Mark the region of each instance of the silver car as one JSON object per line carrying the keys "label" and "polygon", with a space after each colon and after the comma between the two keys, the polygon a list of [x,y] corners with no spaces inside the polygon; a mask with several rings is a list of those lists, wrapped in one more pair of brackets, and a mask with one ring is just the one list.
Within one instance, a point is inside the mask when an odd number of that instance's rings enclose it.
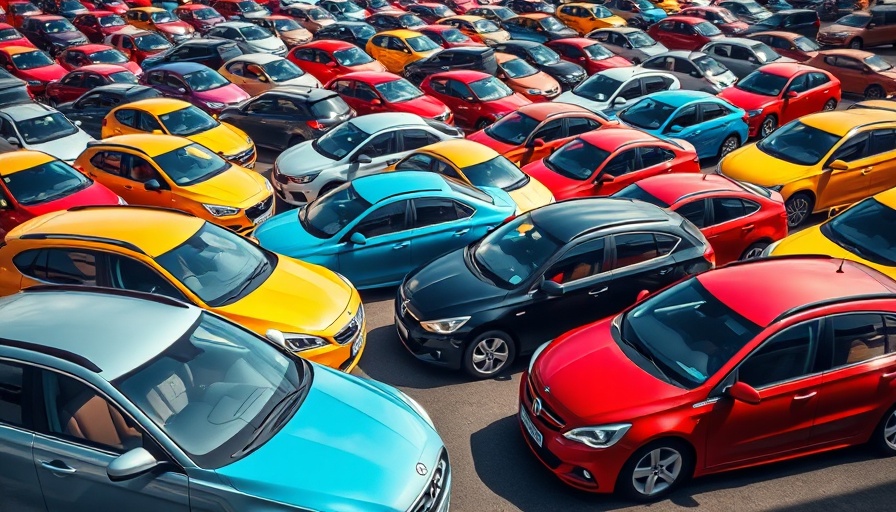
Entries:
{"label": "silver car", "polygon": [[675,76],[681,83],[683,89],[700,91],[715,94],[734,84],[739,79],[726,66],[704,52],[680,51],[672,51],[652,57],[639,66],[644,69],[664,71]]}
{"label": "silver car", "polygon": [[728,68],[738,79],[742,79],[763,65],[771,63],[792,63],[797,61],[790,58],[781,56],[765,43],[751,39],[733,37],[707,43],[701,50]]}
{"label": "silver car", "polygon": [[30,103],[14,105],[0,109],[0,135],[8,143],[19,148],[44,152],[71,165],[86,147],[87,143],[96,140],[80,128],[80,121],[72,122],[57,110],[39,103]]}
{"label": "silver car", "polygon": [[556,102],[567,103],[583,107],[600,114],[609,115],[616,112],[629,102],[651,93],[666,90],[676,90],[681,88],[680,81],[674,76],[669,73],[650,71],[637,67],[620,67],[607,69],[591,76],[572,90],[563,93],[552,101]]}
{"label": "silver car", "polygon": [[459,129],[440,122],[407,113],[378,113],[359,117],[341,124],[316,140],[302,142],[288,149],[277,158],[273,167],[273,185],[278,196],[287,203],[299,206],[311,201],[344,183],[355,178],[380,172],[398,161],[410,152],[433,143],[464,136]]}
{"label": "silver car", "polygon": [[232,21],[218,24],[208,31],[207,37],[214,39],[225,39],[234,41],[244,54],[261,53],[271,54],[283,57],[287,52],[287,48],[283,41],[268,30],[252,23],[239,21]]}
{"label": "silver car", "polygon": [[626,58],[636,64],[640,63],[651,57],[669,51],[664,45],[658,42],[641,29],[630,27],[614,27],[597,29],[589,33],[586,37],[597,41],[612,52]]}

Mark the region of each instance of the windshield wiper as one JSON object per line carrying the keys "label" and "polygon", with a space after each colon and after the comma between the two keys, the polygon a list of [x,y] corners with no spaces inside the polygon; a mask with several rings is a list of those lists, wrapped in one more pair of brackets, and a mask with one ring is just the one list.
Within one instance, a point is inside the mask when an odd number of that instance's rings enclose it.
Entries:
{"label": "windshield wiper", "polygon": [[263,260],[249,276],[245,280],[235,293],[231,295],[219,304],[226,304],[235,299],[241,297],[244,291],[250,286],[252,282],[262,274],[263,274],[269,265],[268,262]]}
{"label": "windshield wiper", "polygon": [[[675,385],[673,381],[661,368],[656,361],[653,355],[646,346],[639,342],[637,344],[625,338],[622,334],[622,330],[620,327],[619,332],[619,336],[623,343],[629,346],[641,355],[652,364],[667,383]],[[622,321],[625,322],[625,318],[623,317]]]}
{"label": "windshield wiper", "polygon": [[[291,412],[295,403],[303,390],[302,385],[291,392],[286,394],[267,414],[253,433],[245,447],[232,454],[230,458],[237,458],[251,451],[258,445],[263,433],[273,430],[279,427],[282,423],[283,418],[287,417],[289,412]],[[267,428],[269,424],[272,428]],[[270,421],[275,418],[275,421]]]}

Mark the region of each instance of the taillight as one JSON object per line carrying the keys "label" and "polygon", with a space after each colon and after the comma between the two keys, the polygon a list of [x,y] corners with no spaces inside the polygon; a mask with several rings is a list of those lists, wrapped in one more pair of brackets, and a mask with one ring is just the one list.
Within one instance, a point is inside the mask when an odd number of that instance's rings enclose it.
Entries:
{"label": "taillight", "polygon": [[820,27],[820,19],[818,18],[817,17],[814,23],[815,28]]}
{"label": "taillight", "polygon": [[323,130],[325,129],[325,125],[320,122],[316,120],[311,120],[306,122],[307,125],[311,128],[317,130]]}
{"label": "taillight", "polygon": [[750,115],[745,112],[742,118],[745,123],[749,124]]}
{"label": "taillight", "polygon": [[714,251],[711,245],[707,244],[704,254],[704,258],[714,267],[716,266],[716,256]]}
{"label": "taillight", "polygon": [[101,126],[105,127],[107,124],[107,119],[105,118],[103,118],[101,124]]}

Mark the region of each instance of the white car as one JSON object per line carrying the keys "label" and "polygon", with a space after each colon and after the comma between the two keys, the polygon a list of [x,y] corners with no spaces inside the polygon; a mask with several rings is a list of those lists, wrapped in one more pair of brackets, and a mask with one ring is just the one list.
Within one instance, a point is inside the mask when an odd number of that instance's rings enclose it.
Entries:
{"label": "white car", "polygon": [[321,83],[312,75],[307,73],[292,62],[280,56],[256,53],[236,57],[228,61],[218,70],[220,74],[252,96],[256,96],[269,89],[279,86],[289,85],[321,88]]}
{"label": "white car", "polygon": [[57,110],[42,104],[34,102],[25,104],[18,104],[0,109],[0,134],[7,143],[22,149],[41,151],[72,165],[90,141],[96,140],[80,128],[80,121],[72,122]]}
{"label": "white car", "polygon": [[252,23],[239,21],[233,21],[216,24],[207,34],[208,38],[233,40],[244,54],[261,53],[271,54],[283,57],[287,52],[287,48],[284,42],[268,30]]}
{"label": "white car", "polygon": [[681,88],[680,81],[674,76],[668,73],[650,71],[637,67],[621,67],[608,69],[595,74],[590,77],[571,90],[564,92],[552,101],[577,105],[600,114],[611,115],[628,103],[650,93],[667,90],[676,90]]}

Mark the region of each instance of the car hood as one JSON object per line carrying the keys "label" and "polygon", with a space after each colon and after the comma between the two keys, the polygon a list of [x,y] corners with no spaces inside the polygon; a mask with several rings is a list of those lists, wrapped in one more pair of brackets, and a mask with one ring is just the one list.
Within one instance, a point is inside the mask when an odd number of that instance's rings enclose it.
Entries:
{"label": "car hood", "polygon": [[51,33],[45,34],[48,39],[52,41],[70,42],[77,41],[84,41],[86,45],[87,38],[79,31],[72,31],[70,32],[63,32]]}
{"label": "car hood", "polygon": [[66,75],[67,71],[60,64],[51,64],[51,65],[19,71],[17,72],[24,80],[37,80],[43,82],[48,82],[60,79]]}
{"label": "car hood", "polygon": [[243,152],[250,148],[252,144],[247,141],[247,137],[239,133],[229,126],[222,123],[210,130],[189,136],[187,138],[208,148],[215,152],[227,156],[235,155]]}
{"label": "car hood", "polygon": [[723,175],[738,180],[744,181],[765,187],[773,187],[790,183],[804,177],[812,172],[816,166],[796,164],[779,159],[765,153],[758,149],[755,144],[750,144],[732,152],[723,158],[719,165],[720,170]]}
{"label": "car hood", "polygon": [[558,61],[560,62],[544,65],[538,65],[543,69],[554,75],[570,75],[580,73],[585,73],[582,67],[576,64],[562,60]]}
{"label": "car hood", "polygon": [[333,239],[324,239],[316,237],[306,231],[299,220],[302,208],[279,213],[262,224],[254,231],[253,235],[261,246],[276,253],[283,254],[296,258],[302,258],[314,253],[322,247],[333,243]]}
{"label": "car hood", "polygon": [[508,292],[479,278],[467,267],[465,260],[465,247],[446,254],[430,262],[409,275],[405,282],[405,298],[411,301],[410,305],[415,314],[422,319],[438,318],[445,315],[458,316],[462,307],[467,313],[482,309],[479,305],[491,305],[499,303]]}
{"label": "car hood", "polygon": [[864,28],[848,26],[846,25],[835,23],[828,26],[823,29],[819,30],[819,36],[823,35],[827,35],[835,33],[841,33],[854,34],[862,31]]}
{"label": "car hood", "polygon": [[27,206],[21,206],[23,210],[34,216],[39,216],[48,213],[63,210],[77,206],[119,205],[119,196],[98,182],[95,182],[89,186],[72,194],[50,201]]}
{"label": "car hood", "polygon": [[316,87],[321,87],[321,83],[310,73],[306,73],[298,77],[288,80],[280,82],[276,82],[274,86],[299,86],[315,88]]}
{"label": "car hood", "polygon": [[517,78],[507,78],[506,81],[510,84],[516,85],[518,87],[540,89],[550,89],[554,86],[551,83],[552,81],[557,82],[549,75],[541,70],[531,75]]}
{"label": "car hood", "polygon": [[663,53],[670,51],[662,44],[658,42],[655,44],[650,46],[640,47],[635,49],[651,57]]}
{"label": "car hood", "polygon": [[264,39],[248,41],[245,44],[251,48],[256,48],[265,50],[270,51],[276,51],[283,48],[284,44],[279,38],[275,37],[269,37]]}
{"label": "car hood", "polygon": [[570,28],[563,28],[559,30],[553,30],[548,32],[549,35],[557,39],[571,37],[578,37],[579,33]]}
{"label": "car hood", "polygon": [[719,97],[746,111],[755,110],[767,107],[777,102],[779,98],[775,96],[771,96],[763,95],[746,91],[737,87],[728,87],[718,94]]}
{"label": "car hood", "polygon": [[304,141],[284,151],[276,160],[276,165],[280,173],[291,176],[299,176],[326,169],[336,164],[337,162],[317,152],[313,146],[313,141]]}
{"label": "car hood", "polygon": [[408,510],[428,481],[428,477],[419,475],[415,468],[419,462],[433,469],[443,446],[438,434],[404,403],[392,388],[315,365],[313,382],[307,396],[291,420],[273,437],[249,455],[215,471],[234,487],[244,493],[313,510],[337,512],[388,512]]}
{"label": "car hood", "polygon": [[238,103],[251,97],[237,85],[231,83],[227,85],[206,91],[196,92],[193,93],[194,97],[204,102],[217,102],[226,104],[226,105]]}
{"label": "car hood", "polygon": [[173,21],[171,22],[154,25],[159,31],[175,35],[180,35],[192,33],[196,30],[193,27],[184,21]]}
{"label": "car hood", "polygon": [[280,32],[280,36],[282,40],[296,43],[305,41],[310,40],[312,36],[311,32],[304,28],[300,28],[295,30]]}
{"label": "car hood", "polygon": [[502,113],[512,112],[532,102],[518,93],[514,93],[510,95],[496,100],[485,102],[484,103],[490,110]]}
{"label": "car hood", "polygon": [[44,152],[68,163],[73,163],[86,147],[87,143],[96,140],[79,128],[76,133],[62,138],[39,144],[29,144],[25,149],[40,151]]}
{"label": "car hood", "polygon": [[266,179],[256,172],[232,166],[228,169],[206,180],[180,189],[194,200],[204,203],[245,208],[253,206],[271,194],[264,184]]}
{"label": "car hood", "polygon": [[586,182],[565,177],[547,168],[544,164],[542,159],[532,162],[522,168],[523,172],[542,183],[547,187],[557,196],[563,198],[565,192],[580,186]]}
{"label": "car hood", "polygon": [[425,94],[421,96],[407,101],[392,104],[400,107],[402,111],[408,111],[426,118],[433,118],[444,113],[447,109],[447,106],[439,100],[431,96]]}
{"label": "car hood", "polygon": [[520,213],[526,212],[554,202],[554,197],[549,189],[537,178],[530,176],[528,183],[524,186],[515,190],[507,191],[509,195],[517,205]]}
{"label": "car hood", "polygon": [[490,137],[483,129],[466,136],[467,139],[484,145],[503,155],[509,151],[518,147],[518,145],[507,144]]}
{"label": "car hood", "polygon": [[706,76],[706,79],[717,85],[723,89],[727,88],[737,82],[737,76],[731,71],[729,70],[724,73],[717,75],[710,76]]}

